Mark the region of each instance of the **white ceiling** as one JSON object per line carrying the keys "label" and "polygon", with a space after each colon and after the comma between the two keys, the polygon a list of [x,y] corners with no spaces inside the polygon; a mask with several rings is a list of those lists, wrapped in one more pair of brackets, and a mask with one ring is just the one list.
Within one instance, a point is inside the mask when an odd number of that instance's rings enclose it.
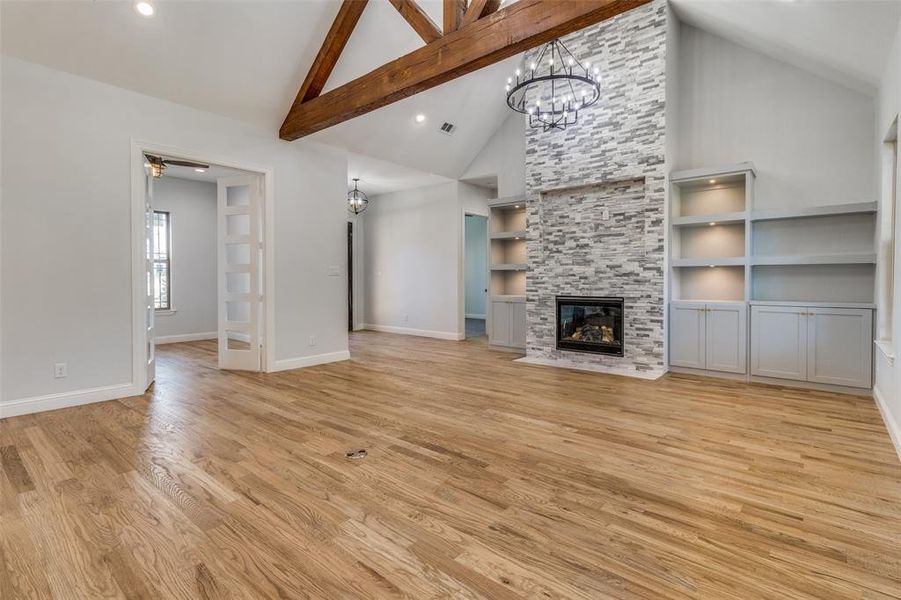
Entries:
{"label": "white ceiling", "polygon": [[451,179],[438,175],[424,172],[416,169],[370,157],[365,155],[350,153],[348,160],[348,190],[353,188],[353,177],[359,178],[359,189],[371,196],[449,182]]}
{"label": "white ceiling", "polygon": [[[0,38],[3,53],[154,96],[265,126],[275,135],[339,7],[338,0],[237,1],[221,2],[177,0],[155,2],[156,14],[149,19],[137,15],[130,2],[27,1],[0,0]],[[503,101],[503,83],[511,66],[497,65],[315,135],[315,140],[450,177],[458,177],[499,125],[507,109]],[[419,37],[387,0],[369,2],[325,89],[334,88],[423,45]],[[420,4],[436,23],[441,24],[441,0],[420,0]],[[459,125],[453,138],[437,132],[444,119]],[[411,127],[414,112],[422,112],[429,117],[423,126]]]}
{"label": "white ceiling", "polygon": [[871,94],[875,91],[886,64],[886,60],[901,17],[901,0],[671,0],[680,20],[734,41],[777,59],[794,65],[858,90]]}

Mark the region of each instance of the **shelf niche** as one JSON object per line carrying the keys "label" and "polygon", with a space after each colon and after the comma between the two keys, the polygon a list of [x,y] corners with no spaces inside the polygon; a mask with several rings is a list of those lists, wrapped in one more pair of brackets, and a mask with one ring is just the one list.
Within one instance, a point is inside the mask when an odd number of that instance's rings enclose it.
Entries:
{"label": "shelf niche", "polygon": [[745,297],[745,268],[741,266],[710,266],[681,268],[677,269],[672,282],[673,299],[685,301],[743,301]]}
{"label": "shelf niche", "polygon": [[752,267],[752,300],[769,301],[801,301],[870,303],[874,302],[875,274],[876,270],[874,264],[829,264],[827,265],[764,265]]}

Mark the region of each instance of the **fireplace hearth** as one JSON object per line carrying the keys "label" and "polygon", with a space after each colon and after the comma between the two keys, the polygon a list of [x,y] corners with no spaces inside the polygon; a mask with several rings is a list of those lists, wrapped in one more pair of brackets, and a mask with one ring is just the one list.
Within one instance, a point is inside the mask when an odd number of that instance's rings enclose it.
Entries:
{"label": "fireplace hearth", "polygon": [[619,297],[556,296],[556,349],[618,356],[624,356],[624,320],[623,315],[624,299]]}

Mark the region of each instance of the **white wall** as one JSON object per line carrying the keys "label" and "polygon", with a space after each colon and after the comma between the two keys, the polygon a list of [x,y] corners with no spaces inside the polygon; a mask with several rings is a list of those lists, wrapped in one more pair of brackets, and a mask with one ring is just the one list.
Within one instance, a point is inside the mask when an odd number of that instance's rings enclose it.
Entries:
{"label": "white wall", "polygon": [[496,176],[498,181],[497,196],[501,198],[521,195],[525,194],[525,132],[526,122],[524,116],[511,111],[510,115],[505,119],[497,130],[466,169],[461,179],[471,179]]}
{"label": "white wall", "polygon": [[153,181],[153,208],[169,213],[171,233],[170,265],[171,271],[170,294],[172,312],[158,312],[155,321],[155,332],[157,343],[165,343],[171,337],[173,342],[192,334],[217,334],[217,184],[210,182],[197,181],[165,176]]}
{"label": "white wall", "polygon": [[680,33],[678,73],[678,138],[676,168],[681,169],[753,160],[758,169],[756,199],[757,207],[806,206],[871,201],[876,199],[873,136],[875,104],[871,97],[760,54],[702,30],[683,24]]}
{"label": "white wall", "polygon": [[487,311],[487,295],[486,291],[488,284],[488,253],[487,220],[484,216],[467,215],[465,220],[464,275],[465,303],[465,313],[468,318],[485,318]]}
{"label": "white wall", "polygon": [[364,310],[367,328],[447,339],[463,339],[465,335],[464,305],[464,213],[487,215],[487,200],[492,194],[488,190],[461,182],[440,184],[371,197],[369,207],[364,215],[365,230],[364,271]]}
{"label": "white wall", "polygon": [[[275,132],[4,56],[2,60],[2,191],[4,199],[2,229],[2,402],[124,385],[132,382],[131,164],[131,140],[140,139],[274,169],[274,207],[276,356],[280,369],[320,359],[346,357],[347,347],[345,300],[346,152],[303,140],[290,144],[278,140]],[[52,364],[67,360],[70,374],[64,379],[52,378]],[[341,276],[329,276],[329,265],[340,266]],[[308,346],[310,335],[317,336],[317,346]]]}
{"label": "white wall", "polygon": [[[901,200],[894,198],[896,219],[894,235],[895,247],[893,264],[894,272],[894,281],[892,339],[893,348],[885,350],[894,352],[894,362],[881,349],[877,349],[875,359],[875,375],[876,383],[874,393],[880,405],[899,454],[901,458]],[[884,75],[881,81],[878,100],[878,115],[875,136],[876,148],[881,148],[883,140],[891,124],[901,113],[901,23],[899,27]],[[880,202],[880,211],[883,215],[890,210],[891,197],[884,190]],[[886,310],[885,302],[879,294],[880,304],[876,311]],[[883,239],[879,244],[884,245],[887,232],[883,231]],[[896,184],[901,190],[901,180]],[[883,172],[880,168],[880,179]]]}

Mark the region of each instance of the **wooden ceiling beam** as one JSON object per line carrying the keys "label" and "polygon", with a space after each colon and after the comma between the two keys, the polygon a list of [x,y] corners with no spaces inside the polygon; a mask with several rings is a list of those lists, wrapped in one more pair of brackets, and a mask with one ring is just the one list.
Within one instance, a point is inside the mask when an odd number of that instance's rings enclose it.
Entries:
{"label": "wooden ceiling beam", "polygon": [[443,0],[443,31],[445,35],[456,31],[460,28],[466,8],[466,0]]}
{"label": "wooden ceiling beam", "polygon": [[651,0],[583,0],[562,2],[558,0],[520,0],[502,9],[382,66],[367,74],[322,95],[294,105],[285,119],[280,130],[281,140],[294,140],[351,119],[462,76],[555,39],[645,4]]}
{"label": "wooden ceiling beam", "polygon": [[296,97],[292,107],[292,111],[302,103],[319,96],[326,83],[360,17],[366,5],[369,0],[343,0],[338,12],[317,54]]}
{"label": "wooden ceiling beam", "polygon": [[390,0],[391,3],[423,40],[426,44],[432,42],[442,37],[442,33],[431,19],[414,0]]}
{"label": "wooden ceiling beam", "polygon": [[502,0],[470,0],[469,4],[463,16],[462,20],[461,27],[465,26],[487,15],[497,11]]}

